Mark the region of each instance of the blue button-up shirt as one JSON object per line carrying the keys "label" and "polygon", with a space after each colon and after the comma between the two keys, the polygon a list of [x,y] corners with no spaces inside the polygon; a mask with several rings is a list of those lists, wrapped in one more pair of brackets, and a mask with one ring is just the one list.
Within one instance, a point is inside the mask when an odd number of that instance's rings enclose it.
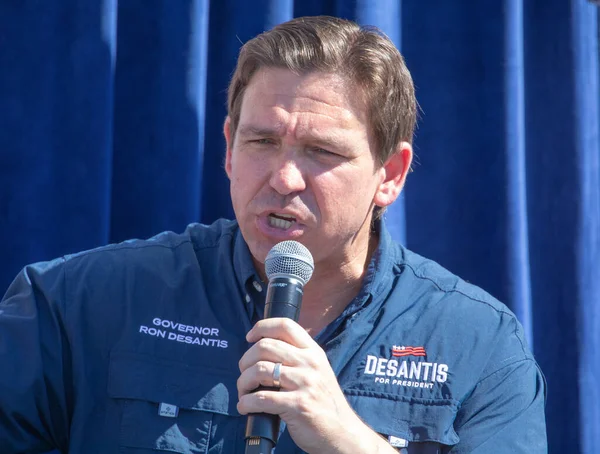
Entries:
{"label": "blue button-up shirt", "polygon": [[[238,362],[249,346],[244,337],[253,324],[262,317],[266,287],[257,274],[247,246],[235,222],[221,220],[210,226],[192,224],[181,234],[165,232],[149,240],[129,241],[26,267],[12,283],[0,305],[0,453],[42,453],[56,448],[74,454],[159,452],[229,454],[244,452],[245,418],[236,411]],[[370,264],[359,293],[339,317],[315,337],[326,353],[350,404],[363,420],[400,450],[411,453],[499,453],[546,453],[544,417],[545,390],[543,377],[526,344],[520,324],[506,307],[477,287],[468,284],[431,261],[421,257],[393,242],[383,224],[378,225],[380,244]],[[284,429],[276,453],[301,453]]]}

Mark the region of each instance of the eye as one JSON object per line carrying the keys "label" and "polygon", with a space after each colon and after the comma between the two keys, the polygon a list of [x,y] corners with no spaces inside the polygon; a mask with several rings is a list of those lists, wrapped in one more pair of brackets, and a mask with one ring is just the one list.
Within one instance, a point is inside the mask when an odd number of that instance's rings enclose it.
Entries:
{"label": "eye", "polygon": [[274,143],[275,142],[271,139],[267,138],[260,138],[262,139],[257,139],[250,141],[252,142],[261,145],[269,145]]}
{"label": "eye", "polygon": [[307,150],[311,153],[319,155],[330,156],[334,156],[337,154],[323,148],[317,147],[311,147]]}

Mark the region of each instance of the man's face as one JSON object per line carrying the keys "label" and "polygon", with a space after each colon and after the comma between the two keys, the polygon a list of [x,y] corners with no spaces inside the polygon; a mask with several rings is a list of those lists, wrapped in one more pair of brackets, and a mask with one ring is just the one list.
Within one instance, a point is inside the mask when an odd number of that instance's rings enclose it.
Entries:
{"label": "man's face", "polygon": [[263,263],[269,250],[277,243],[284,240],[295,240],[305,245],[313,254],[316,268],[320,265],[337,267],[351,260],[368,246],[372,208],[385,177],[385,168],[378,168],[373,151],[374,143],[368,131],[366,112],[359,92],[339,75],[316,73],[299,76],[283,69],[262,69],[254,75],[244,95],[240,118],[235,137],[231,137],[228,119],[225,125],[225,134],[227,142],[226,171],[231,181],[231,194],[233,207],[243,235],[256,261]]}

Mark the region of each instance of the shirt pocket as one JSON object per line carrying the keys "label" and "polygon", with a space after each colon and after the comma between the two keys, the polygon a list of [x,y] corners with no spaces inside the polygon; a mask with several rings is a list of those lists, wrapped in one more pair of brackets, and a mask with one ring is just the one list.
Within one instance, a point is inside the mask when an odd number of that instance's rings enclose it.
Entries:
{"label": "shirt pocket", "polygon": [[398,451],[403,453],[414,454],[442,454],[450,451],[453,445],[459,443],[459,438],[454,429],[453,425],[458,408],[458,402],[451,399],[427,399],[391,394],[352,389],[344,391],[350,404],[365,423],[375,431],[387,438],[391,436],[408,441],[408,447]]}
{"label": "shirt pocket", "polygon": [[109,397],[118,401],[121,411],[119,442],[121,453],[152,453],[163,452],[187,454],[206,453],[210,454],[233,453],[243,453],[245,419],[236,410],[237,398],[236,375],[231,371],[219,369],[213,365],[195,366],[136,353],[112,352],[110,362],[108,388]]}

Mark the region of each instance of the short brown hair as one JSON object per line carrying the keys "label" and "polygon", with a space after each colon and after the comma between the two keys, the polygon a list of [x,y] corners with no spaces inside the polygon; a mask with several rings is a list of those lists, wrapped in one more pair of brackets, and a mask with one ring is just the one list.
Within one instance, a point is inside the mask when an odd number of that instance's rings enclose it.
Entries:
{"label": "short brown hair", "polygon": [[315,71],[340,74],[346,76],[362,90],[366,97],[369,123],[377,145],[378,160],[382,166],[394,152],[401,140],[411,143],[416,123],[417,107],[412,79],[402,56],[388,37],[375,27],[362,27],[351,21],[328,16],[299,17],[278,25],[247,42],[241,49],[237,65],[228,89],[228,112],[232,137],[234,137],[239,121],[244,92],[254,74],[261,68],[285,68],[299,75]]}

